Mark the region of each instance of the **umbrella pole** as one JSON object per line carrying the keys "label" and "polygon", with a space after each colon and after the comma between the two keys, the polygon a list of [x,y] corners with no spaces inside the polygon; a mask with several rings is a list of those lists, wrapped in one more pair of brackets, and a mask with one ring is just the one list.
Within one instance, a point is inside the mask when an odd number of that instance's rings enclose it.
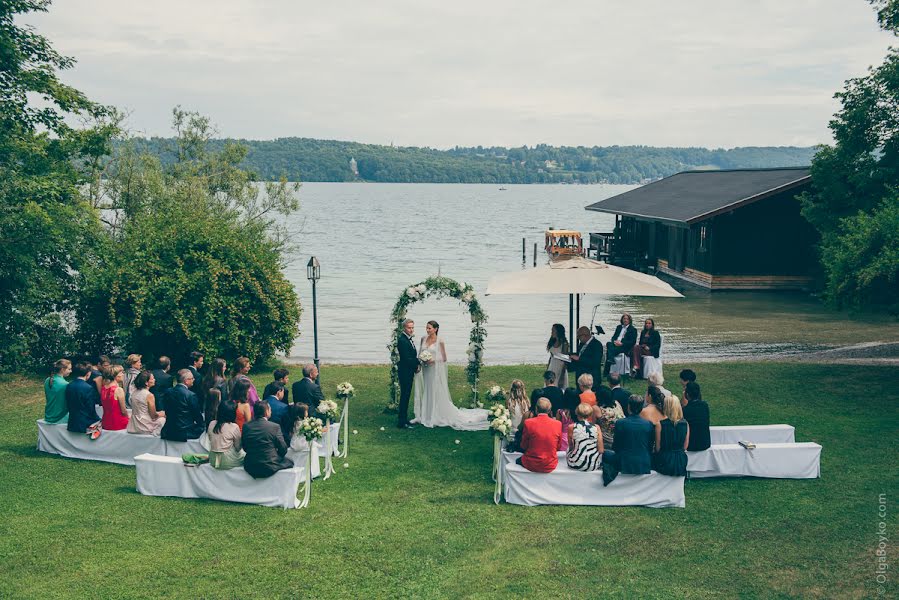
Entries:
{"label": "umbrella pole", "polygon": [[576,294],[576,327],[580,329],[580,294]]}
{"label": "umbrella pole", "polygon": [[[576,339],[576,333],[574,329],[574,306],[573,308],[574,300],[574,295],[569,293],[569,333],[570,339]],[[579,351],[579,342],[577,348]]]}

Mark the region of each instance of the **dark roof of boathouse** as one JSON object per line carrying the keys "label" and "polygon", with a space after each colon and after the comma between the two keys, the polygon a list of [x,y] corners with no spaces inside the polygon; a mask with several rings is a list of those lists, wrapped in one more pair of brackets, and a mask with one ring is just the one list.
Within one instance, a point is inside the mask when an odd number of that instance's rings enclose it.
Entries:
{"label": "dark roof of boathouse", "polygon": [[648,220],[690,225],[802,185],[810,181],[809,167],[788,167],[782,168],[684,171],[587,206],[586,210],[623,215]]}

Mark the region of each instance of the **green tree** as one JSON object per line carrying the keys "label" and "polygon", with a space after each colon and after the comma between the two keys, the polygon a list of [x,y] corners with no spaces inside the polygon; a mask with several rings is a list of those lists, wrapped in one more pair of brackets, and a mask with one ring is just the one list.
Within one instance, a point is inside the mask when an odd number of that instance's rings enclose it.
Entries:
{"label": "green tree", "polygon": [[[116,127],[107,109],[88,100],[81,92],[58,81],[57,72],[71,67],[74,61],[57,53],[47,39],[30,27],[17,25],[14,18],[34,12],[46,12],[49,0],[7,0],[0,3],[0,370],[15,370],[46,367],[48,361],[72,350],[72,313],[77,297],[80,274],[97,257],[101,240],[100,222],[81,189],[94,175],[92,169],[107,152]],[[93,127],[77,130],[67,123],[78,118],[99,123]]]}
{"label": "green tree", "polygon": [[[899,49],[891,47],[882,65],[870,70],[866,76],[849,80],[842,91],[835,94],[842,106],[829,124],[836,144],[821,147],[813,159],[811,169],[813,189],[802,196],[803,214],[821,233],[820,253],[825,275],[825,295],[834,305],[852,307],[894,304],[889,298],[880,298],[872,292],[880,288],[881,277],[895,272],[897,265],[884,265],[883,260],[897,257],[888,247],[882,255],[869,251],[872,245],[860,236],[867,235],[886,240],[880,233],[890,217],[895,219],[896,212],[891,209],[899,182]],[[870,0],[878,11],[878,19],[882,28],[895,34],[899,33],[899,0]],[[849,244],[859,244],[858,252],[850,252]],[[847,271],[848,265],[854,265],[855,273]],[[861,232],[850,230],[854,226],[862,227]],[[899,227],[899,222],[894,221],[892,227]]]}

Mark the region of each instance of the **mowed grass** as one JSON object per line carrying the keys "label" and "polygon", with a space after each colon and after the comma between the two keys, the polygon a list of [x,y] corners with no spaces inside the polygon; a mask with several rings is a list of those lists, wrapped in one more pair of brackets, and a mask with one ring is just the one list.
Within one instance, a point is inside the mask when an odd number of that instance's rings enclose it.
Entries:
{"label": "mowed grass", "polygon": [[[349,379],[359,393],[352,403],[349,469],[338,458],[335,477],[315,484],[310,508],[293,511],[200,500],[147,497],[136,494],[134,468],[61,458],[36,452],[36,420],[44,414],[40,381],[18,377],[0,378],[0,496],[3,506],[0,534],[0,597],[50,598],[55,597],[348,597],[522,597],[878,597],[874,573],[879,493],[887,496],[887,533],[896,538],[897,441],[897,368],[755,363],[697,366],[714,424],[790,423],[796,427],[797,440],[822,443],[822,479],[802,481],[737,479],[688,481],[686,509],[493,506],[490,438],[487,432],[394,428],[395,416],[384,414],[388,373],[385,366],[326,367],[322,377],[326,391]],[[486,367],[484,385],[522,378],[530,389],[539,383],[540,366]],[[463,397],[464,377],[460,367],[450,370],[455,397]],[[670,386],[677,394],[679,365],[666,365]],[[882,597],[896,596],[894,568]],[[896,565],[895,545],[890,541],[891,567]],[[637,381],[630,389],[643,392],[645,384]],[[254,378],[261,389],[267,376]]]}

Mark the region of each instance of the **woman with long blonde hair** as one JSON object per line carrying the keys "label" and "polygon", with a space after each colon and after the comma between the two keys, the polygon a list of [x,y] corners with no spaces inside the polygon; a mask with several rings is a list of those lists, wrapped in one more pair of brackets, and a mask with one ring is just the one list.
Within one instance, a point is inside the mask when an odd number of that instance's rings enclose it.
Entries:
{"label": "woman with long blonde hair", "polygon": [[530,404],[523,381],[516,379],[511,383],[509,396],[506,403],[507,408],[509,411],[512,423],[513,431],[517,431],[525,416],[530,408]]}

